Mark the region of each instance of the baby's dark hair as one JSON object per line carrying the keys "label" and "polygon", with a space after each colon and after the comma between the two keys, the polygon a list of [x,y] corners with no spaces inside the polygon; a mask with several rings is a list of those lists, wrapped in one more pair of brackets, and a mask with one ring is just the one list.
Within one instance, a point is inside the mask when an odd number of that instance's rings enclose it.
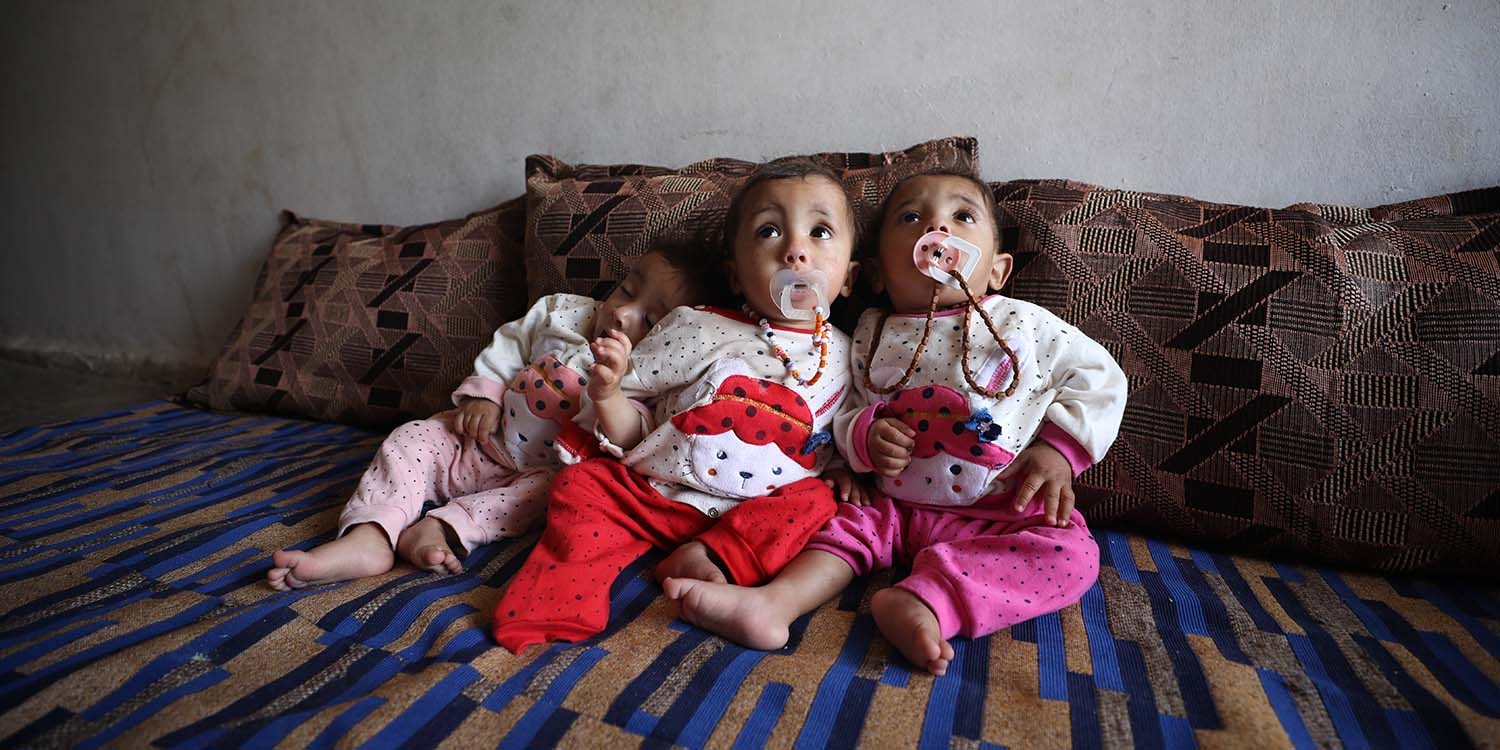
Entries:
{"label": "baby's dark hair", "polygon": [[[756,187],[767,182],[785,179],[820,177],[826,178],[842,188],[843,182],[834,170],[805,157],[783,157],[762,164],[748,177],[735,194],[730,203],[721,233],[720,250],[723,259],[733,258],[735,240],[741,218],[743,199]],[[852,204],[846,194],[845,201],[851,226],[855,234],[852,247],[858,249],[861,228]]]}
{"label": "baby's dark hair", "polygon": [[719,306],[725,304],[730,297],[722,258],[714,252],[711,244],[696,236],[665,235],[652,241],[646,252],[657,254],[688,281],[698,296],[697,304]]}
{"label": "baby's dark hair", "polygon": [[1002,246],[999,211],[992,190],[978,175],[971,171],[947,168],[939,168],[907,176],[898,181],[887,195],[879,214],[879,221],[882,226],[887,218],[886,213],[892,206],[892,199],[908,181],[922,177],[955,177],[968,182],[975,187],[983,198],[985,211],[988,211],[997,250]]}

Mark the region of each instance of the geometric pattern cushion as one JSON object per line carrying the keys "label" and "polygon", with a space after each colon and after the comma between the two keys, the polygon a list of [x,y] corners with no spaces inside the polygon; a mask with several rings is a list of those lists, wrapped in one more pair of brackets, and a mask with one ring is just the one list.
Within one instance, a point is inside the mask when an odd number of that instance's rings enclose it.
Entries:
{"label": "geometric pattern cushion", "polygon": [[1103,461],[1077,478],[1078,501],[1091,523],[1161,534],[1263,555],[1292,556],[1383,570],[1495,575],[1500,558],[1500,187],[1368,209],[1307,203],[1273,211],[1047,179],[992,183],[1002,216],[1003,242],[1017,261],[1007,294],[1045,305],[1105,345],[1128,373],[1131,391],[1119,438]]}
{"label": "geometric pattern cushion", "polygon": [[[528,215],[525,235],[529,297],[565,291],[588,296],[604,296],[654,240],[662,237],[701,243],[705,252],[718,253],[720,232],[729,203],[741,182],[757,168],[757,162],[715,157],[678,168],[626,164],[606,165],[571,165],[550,156],[534,155],[526,159]],[[869,224],[886,193],[904,176],[936,168],[977,170],[977,141],[969,137],[947,137],[891,153],[818,153],[809,157],[840,174],[860,224]]]}
{"label": "geometric pattern cushion", "polygon": [[203,382],[186,393],[185,400],[218,409],[265,412],[382,429],[450,407],[450,392],[472,371],[474,358],[501,324],[525,312],[523,244],[525,200],[518,198],[461,219],[410,227],[338,223],[283,214],[284,223],[257,278],[252,301]]}

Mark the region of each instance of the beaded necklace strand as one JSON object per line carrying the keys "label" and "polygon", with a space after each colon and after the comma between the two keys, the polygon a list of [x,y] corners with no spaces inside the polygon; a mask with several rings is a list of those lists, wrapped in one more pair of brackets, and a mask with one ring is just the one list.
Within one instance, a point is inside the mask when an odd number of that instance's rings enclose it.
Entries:
{"label": "beaded necklace strand", "polygon": [[828,345],[830,337],[829,324],[821,306],[816,309],[813,337],[814,350],[818,353],[819,357],[816,371],[810,379],[805,379],[794,366],[791,357],[775,339],[775,335],[766,317],[757,315],[746,305],[745,310],[747,316],[753,319],[758,318],[758,325],[764,338],[774,354],[781,360],[786,370],[801,387],[809,387],[817,383],[823,375],[827,362]]}
{"label": "beaded necklace strand", "polygon": [[[1011,396],[1015,391],[1019,382],[1020,364],[1017,356],[1000,335],[995,324],[977,300],[960,274],[950,271],[967,297],[964,313],[962,344],[962,371],[969,386],[990,398]],[[970,349],[969,333],[971,314],[974,309],[979,311],[981,318],[994,339],[1010,360],[1012,377],[1009,386],[1004,389],[989,389],[979,384],[971,369],[969,353]],[[867,353],[863,382],[867,389],[874,393],[885,395],[904,388],[912,377],[929,340],[942,287],[934,280],[934,289],[926,318],[922,337],[902,377],[892,385],[883,388],[875,386],[870,379],[870,374],[890,311],[882,311]]]}

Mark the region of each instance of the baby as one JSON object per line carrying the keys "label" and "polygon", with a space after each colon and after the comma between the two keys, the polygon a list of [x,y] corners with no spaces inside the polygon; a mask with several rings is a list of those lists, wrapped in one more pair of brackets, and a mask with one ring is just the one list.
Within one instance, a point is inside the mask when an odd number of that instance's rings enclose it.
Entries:
{"label": "baby", "polygon": [[[601,369],[594,356],[605,341],[637,342],[676,306],[696,303],[717,284],[717,262],[697,244],[660,244],[645,254],[603,302],[571,293],[542,297],[524,316],[497,329],[491,344],[476,357],[474,372],[452,393],[456,409],[398,427],[385,440],[340,516],[338,538],[307,551],[286,549],[275,552],[267,580],[272,589],[285,590],[379,574],[391,570],[397,556],[419,568],[438,573],[456,573],[463,569],[459,557],[481,544],[526,533],[542,516],[548,487],[562,456],[598,455],[597,441],[572,421],[583,406],[586,383]],[[445,504],[422,516],[423,504],[432,499]]]}
{"label": "baby", "polygon": [[[609,617],[609,588],[622,569],[651,548],[673,550],[655,569],[658,578],[681,577],[755,585],[779,571],[836,511],[833,492],[820,475],[833,452],[831,428],[849,387],[848,338],[826,322],[828,301],[851,291],[857,223],[841,184],[832,172],[804,159],[769,162],[749,178],[731,203],[724,231],[731,286],[745,300],[743,311],[710,308],[678,309],[663,320],[658,332],[633,349],[625,337],[613,337],[601,347],[598,373],[590,385],[602,447],[618,457],[589,460],[561,470],[551,491],[545,532],[496,606],[495,640],[513,652],[550,640],[579,640],[603,631]],[[654,424],[641,421],[628,398],[654,398]]]}
{"label": "baby", "polygon": [[844,589],[855,576],[907,562],[912,574],[871,597],[870,611],[881,633],[912,663],[942,676],[953,656],[951,637],[985,635],[1076,602],[1098,577],[1098,547],[1073,505],[1072,478],[1102,458],[1117,435],[1128,389],[1124,374],[1103,347],[1041,307],[992,293],[976,300],[973,290],[999,290],[1010,274],[1012,257],[999,251],[999,233],[991,193],[976,177],[958,174],[925,174],[906,179],[893,190],[883,209],[872,285],[888,296],[892,311],[870,309],[862,315],[854,340],[855,391],[836,421],[837,444],[855,471],[876,473],[876,491],[856,494],[778,577],[761,588],[741,588],[703,579],[668,579],[663,586],[686,620],[753,648],[774,649],[786,644],[790,622]]}

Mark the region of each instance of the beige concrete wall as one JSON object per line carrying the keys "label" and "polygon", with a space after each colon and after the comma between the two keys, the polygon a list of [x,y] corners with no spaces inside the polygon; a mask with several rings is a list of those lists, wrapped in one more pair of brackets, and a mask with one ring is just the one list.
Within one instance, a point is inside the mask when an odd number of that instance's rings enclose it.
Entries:
{"label": "beige concrete wall", "polygon": [[956,132],[979,136],[986,178],[1065,177],[1109,185],[1270,206],[1310,200],[1371,205],[1500,182],[1500,2],[1249,2],[859,2],[459,2],[252,0],[11,0],[0,6],[0,212],[5,230],[0,287],[0,349],[66,352],[89,359],[201,364],[213,355],[239,314],[281,209],[351,221],[405,223],[457,216],[521,193],[524,155],[548,151],[570,160],[678,164],[712,155],[758,158],[818,149],[882,150]]}

